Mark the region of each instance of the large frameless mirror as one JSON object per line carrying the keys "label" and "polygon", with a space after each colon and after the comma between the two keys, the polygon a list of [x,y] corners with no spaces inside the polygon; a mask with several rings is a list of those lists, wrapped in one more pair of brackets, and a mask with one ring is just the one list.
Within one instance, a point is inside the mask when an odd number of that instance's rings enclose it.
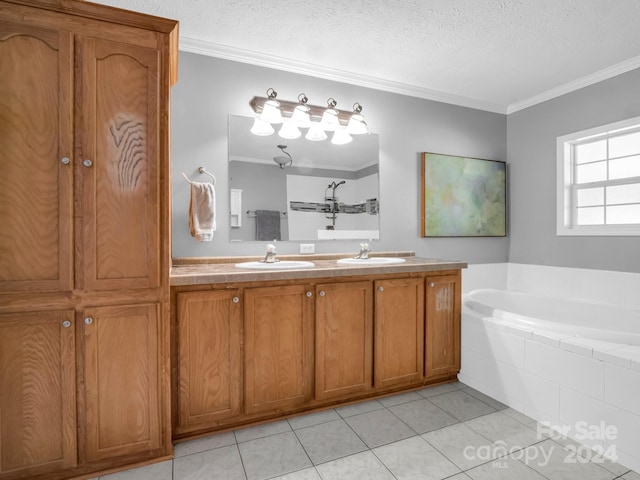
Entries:
{"label": "large frameless mirror", "polygon": [[354,135],[352,142],[345,145],[334,145],[329,140],[314,142],[302,138],[285,140],[277,135],[257,136],[250,133],[254,118],[230,115],[229,123],[230,241],[311,241],[337,239],[379,239],[379,143],[377,134]]}

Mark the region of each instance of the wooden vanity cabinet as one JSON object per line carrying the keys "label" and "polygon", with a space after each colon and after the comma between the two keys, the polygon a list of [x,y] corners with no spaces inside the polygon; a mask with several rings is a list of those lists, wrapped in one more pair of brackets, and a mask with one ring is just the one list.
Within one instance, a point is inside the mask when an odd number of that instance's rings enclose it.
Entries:
{"label": "wooden vanity cabinet", "polygon": [[172,292],[173,312],[174,430],[175,438],[180,439],[224,428],[230,428],[287,415],[454,379],[459,369],[460,303],[460,274],[449,270],[432,274],[356,275],[345,278],[327,278],[219,284],[175,287]]}
{"label": "wooden vanity cabinet", "polygon": [[460,370],[461,304],[461,289],[460,272],[455,275],[431,275],[426,277],[426,316],[425,355],[425,377],[429,378],[454,374]]}
{"label": "wooden vanity cabinet", "polygon": [[374,386],[379,389],[403,384],[419,382],[423,376],[424,342],[424,281],[422,277],[416,278],[400,278],[379,280],[375,281],[374,369],[375,373]]}
{"label": "wooden vanity cabinet", "polygon": [[231,418],[239,416],[242,411],[242,325],[241,308],[238,289],[209,291],[185,292],[177,294],[177,355],[178,359],[177,408],[178,422],[175,430],[175,434],[183,434],[191,431],[214,427]]}
{"label": "wooden vanity cabinet", "polygon": [[313,392],[313,340],[314,334],[313,301],[313,290],[311,286],[295,284],[283,286],[250,288],[244,289],[244,387],[245,413],[250,414],[266,412],[291,411],[311,401]]}
{"label": "wooden vanity cabinet", "polygon": [[346,398],[355,394],[364,394],[372,389],[373,354],[373,320],[372,281],[357,282],[329,283],[316,285],[315,341],[315,399],[321,400],[339,397]]}
{"label": "wooden vanity cabinet", "polygon": [[[96,472],[170,455],[169,388],[169,270],[170,266],[169,153],[169,89],[175,78],[177,47],[177,22],[75,0],[0,0],[0,226],[0,356],[11,351],[13,359],[3,359],[0,392],[17,396],[0,401],[0,479],[35,478],[59,479]],[[23,405],[22,420],[11,423],[19,403]],[[31,340],[19,331],[35,334]],[[65,407],[58,409],[62,397]]]}

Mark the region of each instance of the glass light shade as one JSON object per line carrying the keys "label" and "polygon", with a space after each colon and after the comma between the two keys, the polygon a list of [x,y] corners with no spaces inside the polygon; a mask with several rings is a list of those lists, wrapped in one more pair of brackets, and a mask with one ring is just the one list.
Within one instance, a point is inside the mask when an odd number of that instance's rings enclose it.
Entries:
{"label": "glass light shade", "polygon": [[290,121],[284,122],[278,133],[279,136],[285,139],[295,139],[301,137],[301,132],[295,124]]}
{"label": "glass light shade", "polygon": [[345,128],[339,128],[334,131],[332,138],[331,143],[337,145],[342,145],[350,143],[353,140],[351,136]]}
{"label": "glass light shade", "polygon": [[368,128],[363,116],[357,113],[351,114],[347,127],[347,132],[353,135],[369,133]]}
{"label": "glass light shade", "polygon": [[322,141],[328,138],[324,130],[320,126],[320,125],[316,123],[312,123],[309,130],[305,136],[306,139],[312,141]]}
{"label": "glass light shade", "polygon": [[292,114],[291,121],[293,123],[298,127],[303,128],[307,128],[311,126],[310,108],[305,105],[297,105],[294,110]]}
{"label": "glass light shade", "polygon": [[338,112],[333,108],[328,108],[323,112],[322,118],[320,122],[320,126],[323,130],[328,131],[333,131],[340,127],[340,123],[338,117]]}
{"label": "glass light shade", "polygon": [[264,121],[259,118],[256,118],[252,127],[250,130],[251,133],[258,136],[268,136],[274,133],[274,130],[270,123]]}
{"label": "glass light shade", "polygon": [[270,99],[264,102],[262,113],[260,115],[260,119],[266,122],[278,124],[283,122],[282,111],[281,113],[280,104],[277,100]]}

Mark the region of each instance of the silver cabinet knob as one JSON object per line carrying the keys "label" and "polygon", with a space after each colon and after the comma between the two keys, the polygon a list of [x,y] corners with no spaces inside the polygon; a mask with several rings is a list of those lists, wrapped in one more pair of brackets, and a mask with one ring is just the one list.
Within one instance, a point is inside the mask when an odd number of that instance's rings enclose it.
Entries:
{"label": "silver cabinet knob", "polygon": [[431,287],[435,287],[435,282],[430,282],[429,285]]}
{"label": "silver cabinet knob", "polygon": [[92,162],[91,160],[87,159],[86,159],[82,162],[85,167],[91,167],[93,163]]}
{"label": "silver cabinet knob", "polygon": [[70,163],[70,159],[67,157],[62,157],[61,160],[60,160],[62,164],[67,165]]}
{"label": "silver cabinet knob", "polygon": [[232,300],[234,304],[235,302],[236,304],[239,303],[240,300],[239,297],[235,296],[235,298],[234,296]]}
{"label": "silver cabinet knob", "polygon": [[66,320],[62,322],[62,326],[65,328],[69,328],[71,326],[71,322],[68,320]]}
{"label": "silver cabinet knob", "polygon": [[310,298],[311,296],[312,298],[313,293],[311,291],[307,291],[306,294],[306,296]]}
{"label": "silver cabinet knob", "polygon": [[384,291],[384,287],[383,286],[379,286],[378,289],[379,292],[383,292]]}
{"label": "silver cabinet knob", "polygon": [[325,296],[325,291],[320,291],[319,294],[322,298],[323,297]]}
{"label": "silver cabinet knob", "polygon": [[84,319],[84,323],[87,325],[89,325],[93,322],[93,318],[89,317],[87,317]]}

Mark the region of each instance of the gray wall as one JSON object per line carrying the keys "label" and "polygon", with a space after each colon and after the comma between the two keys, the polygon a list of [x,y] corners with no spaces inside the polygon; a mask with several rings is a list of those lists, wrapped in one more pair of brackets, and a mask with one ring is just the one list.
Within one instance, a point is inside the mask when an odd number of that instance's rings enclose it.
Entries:
{"label": "gray wall", "polygon": [[[312,104],[323,105],[328,97],[334,97],[338,102],[338,108],[348,110],[356,100],[364,106],[363,113],[372,131],[380,135],[380,200],[381,240],[374,242],[373,250],[413,250],[420,256],[483,263],[507,261],[509,238],[451,238],[425,239],[420,237],[420,153],[424,151],[507,161],[507,116],[300,75],[182,52],[179,61],[179,80],[172,90],[172,123],[173,207],[172,240],[174,257],[243,255],[261,255],[264,251],[264,242],[230,242],[228,216],[229,206],[227,148],[228,114],[252,115],[248,102],[254,96],[262,96],[272,86],[283,100],[295,100],[300,92],[306,93]],[[202,165],[216,176],[217,216],[217,229],[212,242],[199,243],[189,235],[188,222],[189,188],[180,173],[185,172],[191,179],[198,179],[197,167]],[[316,241],[316,253],[357,252],[358,241]],[[299,242],[281,242],[278,246],[278,253],[299,253]]]}
{"label": "gray wall", "polygon": [[635,272],[640,272],[640,237],[556,237],[556,137],[640,115],[640,68],[632,71],[509,115],[507,120],[508,136],[508,159],[510,166],[510,227],[511,238],[509,256],[509,262]]}

